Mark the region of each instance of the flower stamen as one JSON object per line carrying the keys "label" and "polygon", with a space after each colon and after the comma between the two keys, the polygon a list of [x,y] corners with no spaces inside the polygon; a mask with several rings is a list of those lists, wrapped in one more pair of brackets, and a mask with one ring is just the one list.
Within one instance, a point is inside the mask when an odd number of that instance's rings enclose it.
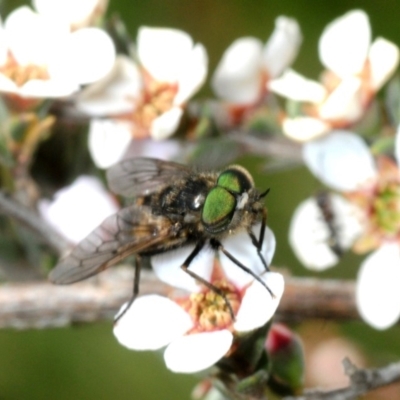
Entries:
{"label": "flower stamen", "polygon": [[392,161],[382,157],[379,161],[379,173],[377,181],[373,182],[372,185],[359,191],[349,194],[348,198],[364,211],[367,224],[367,228],[365,234],[355,243],[355,251],[362,253],[371,250],[380,246],[382,242],[387,240],[400,242],[400,178],[399,171]]}
{"label": "flower stamen", "polygon": [[6,76],[13,81],[14,81],[17,86],[20,87],[30,80],[46,80],[50,79],[47,69],[45,67],[32,64],[22,65],[18,64],[13,56],[9,55],[7,60],[0,68],[0,72]]}
{"label": "flower stamen", "polygon": [[220,281],[214,281],[213,285],[224,293],[226,300],[220,295],[208,288],[198,293],[192,293],[181,305],[189,314],[192,318],[194,322],[194,329],[189,333],[200,332],[205,332],[223,329],[232,329],[232,320],[231,313],[227,304],[226,299],[229,303],[235,315],[239,308],[241,299],[238,290],[231,284],[224,280]]}
{"label": "flower stamen", "polygon": [[151,125],[155,118],[170,110],[173,106],[173,102],[178,90],[178,85],[165,82],[158,82],[144,72],[145,78],[145,83],[140,98],[135,103],[135,107],[132,115],[132,119],[136,126],[139,132],[137,136],[141,137],[144,136],[148,136]]}

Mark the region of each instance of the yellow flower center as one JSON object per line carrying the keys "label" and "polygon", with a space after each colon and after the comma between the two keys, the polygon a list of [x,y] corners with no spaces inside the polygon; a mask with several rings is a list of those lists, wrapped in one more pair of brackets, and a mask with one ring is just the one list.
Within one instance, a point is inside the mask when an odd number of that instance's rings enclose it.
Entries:
{"label": "yellow flower center", "polygon": [[390,236],[397,235],[400,229],[400,187],[398,182],[388,182],[382,187],[378,187],[376,195],[372,202],[371,213],[371,218],[374,224],[382,230],[386,235]]}
{"label": "yellow flower center", "polygon": [[16,85],[20,87],[30,80],[47,80],[50,78],[47,70],[45,67],[32,64],[23,65],[19,65],[16,61],[12,55],[9,55],[7,61],[0,68],[0,72],[6,76],[10,79],[15,82]]}
{"label": "yellow flower center", "polygon": [[135,104],[135,109],[133,113],[132,118],[136,126],[135,137],[144,137],[148,136],[151,125],[154,119],[166,112],[172,108],[174,99],[178,90],[178,86],[175,84],[155,81],[154,79],[144,72],[145,82],[141,97]]}
{"label": "yellow flower center", "polygon": [[[191,333],[200,332],[213,331],[223,329],[233,329],[232,324],[233,323],[230,311],[226,301],[222,296],[207,288],[205,288],[202,292],[196,293],[192,293],[181,305],[189,314],[192,318],[194,322],[194,327]],[[241,299],[237,289],[231,284],[223,280],[218,281],[214,281],[213,285],[219,289],[225,294],[226,298],[230,305],[234,314],[236,314],[239,308]]]}
{"label": "yellow flower center", "polygon": [[364,211],[366,223],[366,228],[364,233],[355,244],[354,251],[362,253],[378,248],[384,241],[398,241],[400,244],[400,172],[397,166],[391,160],[382,157],[378,161],[378,165],[379,173],[376,181],[370,185],[356,192],[348,194],[348,198]]}

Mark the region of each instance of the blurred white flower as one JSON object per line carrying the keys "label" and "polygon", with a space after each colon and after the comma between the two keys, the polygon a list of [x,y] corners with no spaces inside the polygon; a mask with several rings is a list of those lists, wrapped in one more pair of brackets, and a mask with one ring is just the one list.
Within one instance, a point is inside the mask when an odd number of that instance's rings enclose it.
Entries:
{"label": "blurred white flower", "polygon": [[[175,372],[192,373],[211,367],[229,351],[236,334],[253,330],[265,324],[274,314],[283,292],[284,284],[282,275],[274,272],[265,272],[264,267],[247,233],[243,232],[228,238],[223,242],[224,247],[261,278],[275,296],[273,297],[263,285],[241,269],[229,259],[221,254],[219,260],[215,259],[215,252],[205,248],[194,258],[189,269],[224,292],[235,315],[235,321],[232,321],[231,315],[224,299],[199,283],[179,268],[195,247],[189,246],[152,257],[152,265],[157,276],[166,283],[185,291],[172,299],[156,295],[140,296],[117,322],[114,328],[114,334],[122,345],[135,350],[154,350],[167,346],[164,356],[167,367]],[[269,265],[275,248],[275,239],[271,230],[266,228],[262,253]],[[254,227],[254,233],[258,234],[261,225]],[[120,311],[126,308],[125,304]]]}
{"label": "blurred white flower", "polygon": [[32,3],[37,12],[46,16],[65,19],[70,26],[72,30],[92,25],[97,22],[97,20],[103,16],[108,5],[108,0],[33,0]]}
{"label": "blurred white flower", "polygon": [[84,84],[92,83],[104,77],[111,69],[115,60],[115,49],[111,39],[104,31],[96,28],[84,28],[71,32],[69,25],[63,18],[35,13],[29,7],[23,6],[14,10],[0,27],[0,88],[0,92],[25,98],[55,98],[68,96],[75,92]]}
{"label": "blurred white flower", "polygon": [[280,15],[275,22],[275,28],[269,40],[264,45],[260,39],[252,37],[245,37],[235,40],[224,53],[212,77],[212,87],[217,96],[227,102],[232,114],[237,113],[240,108],[246,109],[260,102],[265,96],[267,89],[266,83],[270,80],[279,77],[282,73],[294,60],[297,55],[302,39],[300,28],[296,20]]}
{"label": "blurred white flower", "polygon": [[307,141],[321,136],[333,129],[347,127],[361,118],[375,95],[395,71],[399,62],[399,49],[394,43],[382,38],[377,38],[371,44],[371,30],[367,14],[361,10],[353,10],[336,19],[325,28],[319,41],[319,57],[326,69],[322,75],[321,82],[312,81],[291,70],[286,71],[280,78],[270,81],[268,87],[272,91],[294,101],[303,103],[303,107],[298,115],[287,115],[282,122],[283,132],[291,138],[300,141]]}
{"label": "blurred white flower", "polygon": [[[114,118],[109,123],[110,128],[114,123],[117,131],[124,129],[134,138],[145,138],[150,137],[157,140],[165,139],[173,134],[179,126],[186,102],[199,90],[206,78],[208,60],[206,50],[202,44],[194,44],[192,38],[185,32],[175,29],[141,27],[138,32],[137,43],[137,62],[125,56],[119,56],[113,70],[102,80],[86,88],[77,99],[77,107],[84,112],[94,117],[107,116]],[[94,122],[91,128],[92,136],[105,134],[99,124]],[[92,153],[96,159],[96,152],[102,153],[105,149],[92,147]],[[120,147],[126,146],[125,141]]]}
{"label": "blurred white flower", "polygon": [[[331,214],[339,245],[342,251],[352,247],[353,251],[362,254],[373,251],[361,265],[357,279],[356,296],[358,310],[366,322],[378,329],[384,329],[393,325],[400,318],[400,298],[396,285],[400,276],[400,173],[399,169],[400,141],[400,129],[397,130],[395,154],[398,165],[388,158],[380,157],[375,161],[369,149],[360,137],[349,132],[335,131],[328,136],[306,143],[303,149],[303,153],[306,163],[315,176],[325,184],[342,193],[342,196],[336,195],[331,196]],[[317,206],[314,200],[309,199],[298,207],[292,218],[290,230],[290,242],[296,254],[307,267],[321,270],[337,264],[338,258],[331,245],[332,231],[324,219],[323,213]]]}
{"label": "blurred white flower", "polygon": [[59,232],[72,242],[77,243],[83,239],[109,216],[117,212],[119,207],[114,199],[105,189],[102,184],[97,178],[88,176],[80,176],[70,185],[56,192],[52,201],[46,200],[41,200],[38,205],[41,216]]}

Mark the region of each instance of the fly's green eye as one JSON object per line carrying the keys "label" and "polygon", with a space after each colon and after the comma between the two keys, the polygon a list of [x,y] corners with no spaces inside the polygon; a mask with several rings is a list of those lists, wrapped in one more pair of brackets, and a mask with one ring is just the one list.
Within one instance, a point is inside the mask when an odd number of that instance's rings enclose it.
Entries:
{"label": "fly's green eye", "polygon": [[217,181],[217,185],[222,187],[233,193],[241,194],[249,190],[253,186],[253,182],[251,177],[247,171],[241,167],[237,166],[232,166],[220,174]]}
{"label": "fly's green eye", "polygon": [[202,221],[209,231],[214,232],[218,232],[225,229],[226,225],[230,222],[236,206],[236,198],[229,192],[221,187],[214,187],[208,194],[205,201],[202,213]]}

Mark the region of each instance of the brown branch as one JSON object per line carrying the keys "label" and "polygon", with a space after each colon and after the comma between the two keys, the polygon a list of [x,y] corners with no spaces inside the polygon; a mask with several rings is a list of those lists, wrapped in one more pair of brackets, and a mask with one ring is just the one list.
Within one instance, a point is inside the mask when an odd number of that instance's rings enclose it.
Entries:
{"label": "brown branch", "polygon": [[393,363],[380,368],[368,369],[359,369],[347,358],[343,360],[344,371],[350,380],[350,384],[346,387],[328,391],[314,390],[314,389],[305,391],[304,395],[297,397],[287,397],[283,400],[349,400],[356,399],[365,394],[375,389],[400,381],[400,362]]}
{"label": "brown branch", "polygon": [[358,319],[359,317],[355,302],[355,285],[353,281],[335,280],[312,278],[285,278],[285,291],[280,303],[278,316],[286,320],[293,321],[297,320],[301,321],[307,318],[316,318],[341,320],[350,319]]}
{"label": "brown branch", "polygon": [[[122,304],[130,298],[132,291],[133,273],[132,268],[120,267],[110,269],[90,280],[67,286],[55,286],[46,282],[23,284],[5,284],[0,287],[0,328],[16,328],[21,329],[63,326],[78,322],[92,322],[97,320],[112,319]],[[354,301],[354,287],[353,283],[345,281],[287,278],[285,292],[279,308],[277,318],[290,321],[312,318],[353,319],[358,317]],[[148,271],[143,271],[140,289],[141,294],[155,293],[165,295],[171,292],[171,288],[156,279],[154,275]]]}

